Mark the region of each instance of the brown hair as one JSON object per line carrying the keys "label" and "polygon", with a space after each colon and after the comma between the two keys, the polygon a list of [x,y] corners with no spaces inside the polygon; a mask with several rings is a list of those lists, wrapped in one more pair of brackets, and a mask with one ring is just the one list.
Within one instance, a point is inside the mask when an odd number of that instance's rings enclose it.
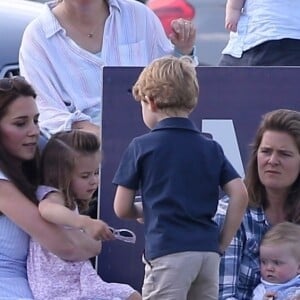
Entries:
{"label": "brown hair", "polygon": [[[266,207],[267,203],[266,195],[266,191],[264,186],[259,179],[257,163],[257,153],[262,140],[263,136],[266,131],[277,131],[286,133],[293,138],[300,154],[300,112],[286,109],[279,109],[267,113],[263,116],[252,145],[250,157],[246,172],[245,181],[249,196],[249,205],[255,207],[261,206]],[[285,209],[288,221],[300,223],[300,173],[291,187],[285,205]]]}
{"label": "brown hair", "polygon": [[41,161],[42,184],[59,189],[63,194],[65,198],[65,206],[74,210],[76,202],[80,211],[87,209],[88,203],[79,199],[75,199],[70,187],[72,175],[74,171],[78,155],[92,154],[96,152],[100,151],[100,143],[98,139],[94,134],[78,130],[74,130],[66,132],[60,132],[55,134],[50,138],[43,151]]}
{"label": "brown hair", "polygon": [[[21,192],[30,200],[35,203],[36,203],[35,191],[38,184],[38,168],[39,156],[38,149],[33,159],[27,161],[23,161],[20,168],[20,164],[16,162],[15,158],[4,148],[2,143],[1,132],[0,133],[0,169]],[[0,79],[0,121],[6,114],[11,104],[20,97],[31,97],[36,98],[36,93],[31,85],[21,77],[14,77],[10,78],[6,78]]]}
{"label": "brown hair", "polygon": [[287,244],[291,246],[292,253],[296,259],[300,261],[300,225],[289,222],[283,222],[275,225],[268,231],[266,233],[263,238],[261,242],[261,246],[267,245],[271,245],[270,244],[275,246],[280,245]]}
{"label": "brown hair", "polygon": [[198,101],[199,88],[196,71],[190,58],[185,56],[179,58],[168,56],[153,61],[150,65],[144,68],[133,88],[133,96],[138,101],[145,101],[146,97],[153,100],[159,110],[160,109],[166,111],[183,111],[189,113],[194,109]]}

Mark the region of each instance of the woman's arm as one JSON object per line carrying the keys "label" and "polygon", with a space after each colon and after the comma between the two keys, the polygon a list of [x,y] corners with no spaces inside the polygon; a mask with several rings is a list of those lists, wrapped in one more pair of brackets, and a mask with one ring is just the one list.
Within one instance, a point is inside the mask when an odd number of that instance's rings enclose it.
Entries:
{"label": "woman's arm", "polygon": [[[40,113],[40,126],[47,129],[50,133],[66,130],[71,130],[73,122],[86,121],[91,121],[90,116],[84,113],[83,109],[79,109],[76,104],[84,98],[88,103],[92,102],[91,106],[95,104],[95,99],[87,97],[83,92],[77,77],[70,80],[65,80],[70,72],[70,64],[66,64],[66,56],[69,56],[68,50],[61,52],[61,45],[54,39],[50,44],[43,30],[41,30],[42,25],[38,20],[30,24],[25,30],[23,36],[19,54],[19,58],[20,74],[26,78],[34,87],[37,93],[37,102]],[[72,65],[76,69],[82,70],[82,59],[75,60],[70,49]],[[64,55],[57,55],[59,53]]]}
{"label": "woman's arm", "polygon": [[51,252],[66,260],[85,260],[91,257],[98,255],[101,249],[101,242],[94,239],[77,229],[64,229],[60,226],[55,225],[48,222],[43,219],[40,214],[37,207],[31,202],[9,181],[0,180],[0,211],[26,232],[34,239]]}

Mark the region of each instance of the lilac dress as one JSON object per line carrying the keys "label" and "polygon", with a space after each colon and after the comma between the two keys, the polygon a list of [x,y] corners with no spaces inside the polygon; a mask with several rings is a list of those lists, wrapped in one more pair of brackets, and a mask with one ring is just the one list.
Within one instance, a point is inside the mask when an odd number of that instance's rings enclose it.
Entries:
{"label": "lilac dress", "polygon": [[[26,268],[26,259],[28,251],[29,237],[24,231],[4,215],[0,215],[0,300],[33,299],[27,279]],[[0,180],[8,180],[4,174],[0,170]]]}
{"label": "lilac dress", "polygon": [[[62,260],[57,256],[51,253],[45,249],[38,243],[35,240],[31,239],[29,248],[29,252],[27,260],[27,268],[28,280],[35,300],[51,300],[55,299],[64,300],[120,300],[127,299],[135,290],[128,285],[117,283],[108,283],[102,280],[93,267],[89,260],[75,262]],[[40,186],[37,193],[39,199],[43,199],[48,192],[55,190],[52,188]]]}

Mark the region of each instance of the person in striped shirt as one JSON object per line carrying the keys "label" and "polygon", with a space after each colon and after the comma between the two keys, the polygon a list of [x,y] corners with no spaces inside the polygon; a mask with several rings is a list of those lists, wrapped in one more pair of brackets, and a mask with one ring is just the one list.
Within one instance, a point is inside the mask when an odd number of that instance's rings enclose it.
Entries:
{"label": "person in striped shirt", "polygon": [[197,59],[194,55],[194,47],[196,36],[195,26],[189,21],[181,19],[172,21],[173,30],[168,39],[157,16],[145,5],[137,1],[129,0],[60,0],[46,3],[41,14],[27,26],[24,33],[19,53],[20,71],[27,80],[33,84],[37,92],[37,102],[40,113],[40,127],[52,133],[73,128],[86,130],[96,133],[99,137],[102,117],[102,70],[104,66],[145,66],[154,59],[166,55],[192,55],[197,65]]}

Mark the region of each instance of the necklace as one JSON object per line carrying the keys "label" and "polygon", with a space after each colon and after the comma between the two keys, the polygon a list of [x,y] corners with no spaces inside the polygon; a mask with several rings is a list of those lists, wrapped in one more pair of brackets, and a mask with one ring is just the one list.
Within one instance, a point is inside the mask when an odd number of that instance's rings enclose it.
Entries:
{"label": "necklace", "polygon": [[[60,1],[58,5],[54,7],[53,12],[55,11],[55,15],[59,17],[58,19],[62,25],[70,35],[76,37],[79,33],[82,37],[84,36],[90,39],[97,38],[99,33],[99,38],[102,33],[104,28],[105,22],[109,15],[109,9],[108,0],[99,0],[98,5],[90,8],[94,10],[89,14],[92,16],[96,14],[93,11],[97,10],[99,13],[94,21],[94,28],[91,26],[80,26],[79,24],[84,25],[80,20],[78,24],[74,18],[74,15],[77,16],[79,11],[79,16],[83,16],[80,13],[80,7],[73,9],[71,7],[67,7],[68,2]],[[93,23],[91,18],[89,18],[88,22]],[[84,29],[86,29],[89,27],[89,29],[85,31]],[[72,12],[76,12],[73,15]],[[86,19],[86,13],[85,16]]]}
{"label": "necklace", "polygon": [[82,35],[84,35],[91,39],[95,37],[95,34],[99,27],[100,26],[99,23],[89,32],[83,32],[81,26],[78,27],[74,26],[74,23],[70,21],[72,20],[72,19],[68,17],[68,13],[65,9],[64,6],[61,10],[62,20],[65,20],[61,23],[65,24],[64,28],[68,28],[72,31],[75,31],[81,34]]}

